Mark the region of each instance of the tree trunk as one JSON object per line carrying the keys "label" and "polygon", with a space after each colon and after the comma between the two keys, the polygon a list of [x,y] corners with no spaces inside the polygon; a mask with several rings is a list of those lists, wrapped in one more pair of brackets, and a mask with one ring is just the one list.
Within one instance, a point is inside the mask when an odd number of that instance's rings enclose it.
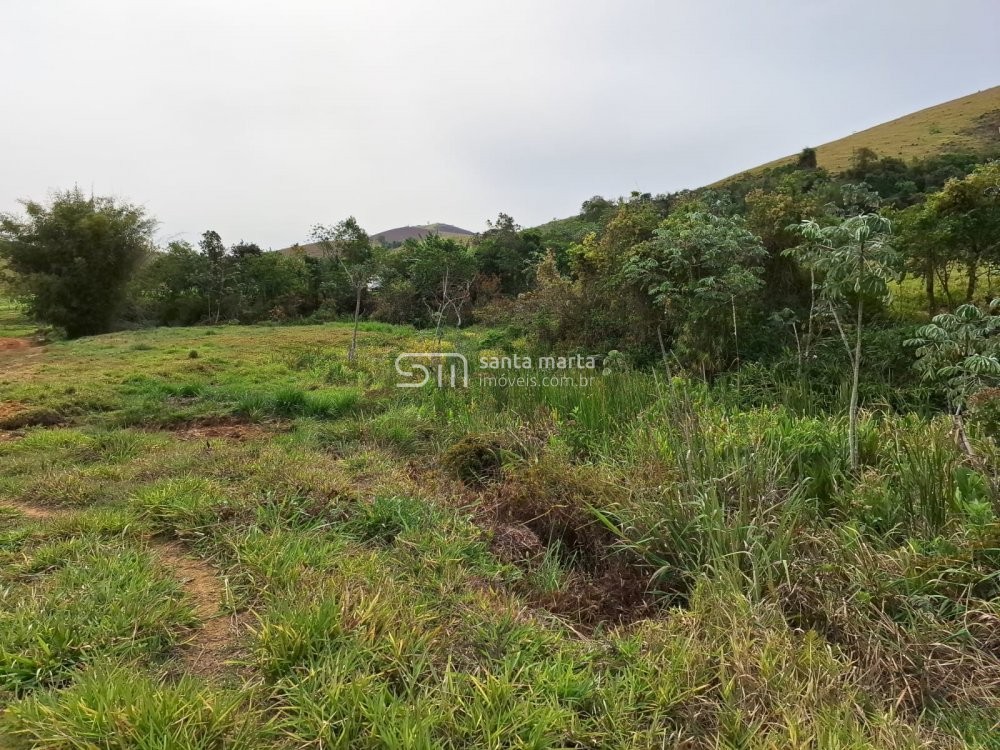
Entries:
{"label": "tree trunk", "polygon": [[950,289],[949,275],[950,271],[949,264],[945,263],[942,268],[937,269],[938,278],[941,288],[944,293],[947,305],[951,307],[954,305]]}
{"label": "tree trunk", "polygon": [[850,465],[852,470],[857,470],[859,463],[858,438],[858,408],[863,315],[863,302],[859,298],[856,326],[856,339],[853,360],[853,373],[849,412],[849,447]]}
{"label": "tree trunk", "polygon": [[974,297],[976,290],[978,270],[978,258],[972,258],[968,264],[968,274],[966,296],[966,302],[969,303],[973,302]]}
{"label": "tree trunk", "polygon": [[444,308],[442,307],[437,311],[436,316],[435,340],[438,351],[440,351],[441,345],[441,332],[442,322],[444,315]]}
{"label": "tree trunk", "polygon": [[354,315],[354,323],[351,343],[348,355],[348,360],[351,364],[356,361],[357,338],[360,314],[361,304],[362,289],[359,285],[356,290],[356,303]]}

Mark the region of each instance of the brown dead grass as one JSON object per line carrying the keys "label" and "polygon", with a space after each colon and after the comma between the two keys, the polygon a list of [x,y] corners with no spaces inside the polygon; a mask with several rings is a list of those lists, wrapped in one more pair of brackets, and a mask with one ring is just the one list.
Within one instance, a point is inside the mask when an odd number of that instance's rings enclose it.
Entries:
{"label": "brown dead grass", "polygon": [[[842,172],[849,167],[854,153],[861,148],[869,148],[881,156],[889,156],[907,160],[923,158],[942,153],[961,151],[981,151],[1000,149],[1000,134],[994,124],[1000,124],[1000,85],[973,94],[917,111],[816,147],[818,166],[834,173]],[[719,185],[737,177],[753,174],[791,162],[797,157],[792,155],[766,163],[714,184]]]}
{"label": "brown dead grass", "polygon": [[241,442],[272,435],[274,430],[264,425],[235,423],[237,424],[221,424],[197,426],[188,426],[171,430],[176,437],[182,440],[202,440],[219,439],[232,440]]}
{"label": "brown dead grass", "polygon": [[661,597],[651,588],[652,569],[629,550],[619,544],[619,538],[594,515],[593,508],[606,508],[618,502],[617,489],[597,475],[578,467],[571,471],[557,463],[540,462],[506,477],[504,481],[488,489],[482,500],[480,522],[487,530],[493,552],[501,559],[529,570],[538,565],[547,548],[562,558],[568,575],[556,591],[542,591],[525,584],[517,592],[533,606],[542,608],[586,630],[602,626],[620,626],[650,617],[657,611]]}

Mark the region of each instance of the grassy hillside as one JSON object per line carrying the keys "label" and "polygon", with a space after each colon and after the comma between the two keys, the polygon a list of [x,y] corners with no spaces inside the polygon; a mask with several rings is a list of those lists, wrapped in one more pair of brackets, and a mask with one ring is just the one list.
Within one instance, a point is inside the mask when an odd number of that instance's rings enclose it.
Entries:
{"label": "grassy hillside", "polygon": [[[907,160],[956,151],[984,151],[1000,149],[1000,85],[986,90],[927,108],[816,147],[818,166],[835,173],[845,170],[849,166],[852,155],[860,148],[870,148],[882,156],[891,156]],[[752,173],[787,163],[795,159],[794,154],[748,170]]]}
{"label": "grassy hillside", "polygon": [[[1000,85],[986,90],[921,110],[816,147],[818,165],[834,173],[845,171],[858,148],[870,148],[881,156],[897,157],[907,161],[937,154],[955,152],[1000,152]],[[547,241],[561,246],[580,239],[587,232],[598,228],[575,216],[551,221],[536,227]],[[716,182],[712,186],[722,185],[734,179],[792,162],[798,155],[794,154],[753,168]]]}
{"label": "grassy hillside", "polygon": [[[0,352],[0,748],[11,734],[31,747],[324,748],[330,747],[435,748],[902,748],[995,746],[1000,659],[996,649],[996,559],[1000,530],[979,477],[960,464],[945,419],[873,410],[862,416],[863,473],[845,469],[843,413],[793,409],[772,393],[758,406],[743,392],[639,372],[586,372],[587,382],[504,387],[473,376],[469,389],[396,389],[393,359],[399,351],[428,351],[434,342],[410,328],[364,323],[359,361],[346,362],[349,325],[144,329]],[[474,364],[488,332],[449,331],[442,347],[466,352]],[[978,446],[995,461],[993,443]]]}

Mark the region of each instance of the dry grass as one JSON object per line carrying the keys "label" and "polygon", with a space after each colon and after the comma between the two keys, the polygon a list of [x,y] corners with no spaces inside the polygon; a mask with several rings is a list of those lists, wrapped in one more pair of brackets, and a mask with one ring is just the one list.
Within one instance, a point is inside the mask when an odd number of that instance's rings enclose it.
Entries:
{"label": "dry grass", "polygon": [[[852,156],[858,149],[868,148],[883,156],[890,156],[908,160],[954,151],[977,151],[1000,147],[1000,85],[992,88],[908,114],[837,140],[816,147],[818,165],[834,173],[840,172],[849,167]],[[741,174],[752,174],[783,165],[795,159],[795,155],[790,155],[751,169]]]}

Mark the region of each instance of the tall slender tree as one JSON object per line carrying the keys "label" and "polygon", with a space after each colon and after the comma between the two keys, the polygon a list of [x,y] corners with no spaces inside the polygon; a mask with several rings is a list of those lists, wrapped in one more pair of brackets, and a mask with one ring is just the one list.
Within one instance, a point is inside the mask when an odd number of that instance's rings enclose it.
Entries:
{"label": "tall slender tree", "polygon": [[[815,274],[821,298],[827,303],[847,352],[851,367],[851,390],[849,410],[849,455],[852,470],[859,466],[858,438],[859,390],[862,356],[862,337],[866,300],[885,302],[890,297],[889,282],[901,278],[903,257],[890,245],[892,230],[891,221],[878,214],[863,214],[847,218],[831,226],[821,226],[814,221],[805,221],[798,227],[805,243],[786,251]],[[853,347],[849,340],[839,310],[844,306],[852,309],[855,327]]]}
{"label": "tall slender tree", "polygon": [[369,236],[352,215],[332,227],[316,225],[312,233],[313,239],[319,243],[327,257],[334,259],[339,263],[350,283],[355,299],[352,336],[348,356],[349,362],[355,362],[357,353],[357,339],[363,295],[376,278],[378,270],[378,255]]}

